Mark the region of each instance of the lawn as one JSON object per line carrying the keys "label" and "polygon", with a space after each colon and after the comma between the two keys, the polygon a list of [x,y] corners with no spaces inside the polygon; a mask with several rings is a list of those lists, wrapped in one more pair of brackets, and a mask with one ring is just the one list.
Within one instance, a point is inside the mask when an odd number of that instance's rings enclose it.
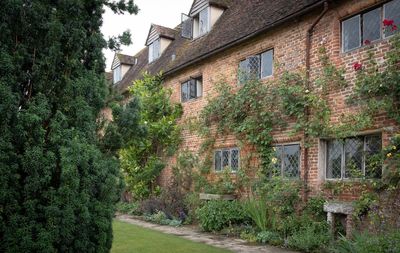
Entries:
{"label": "lawn", "polygon": [[164,234],[160,232],[144,228],[120,221],[113,221],[113,230],[114,234],[113,245],[111,251],[113,253],[166,253],[205,253],[203,252],[212,253],[226,253],[231,252],[204,244],[194,242],[172,235]]}

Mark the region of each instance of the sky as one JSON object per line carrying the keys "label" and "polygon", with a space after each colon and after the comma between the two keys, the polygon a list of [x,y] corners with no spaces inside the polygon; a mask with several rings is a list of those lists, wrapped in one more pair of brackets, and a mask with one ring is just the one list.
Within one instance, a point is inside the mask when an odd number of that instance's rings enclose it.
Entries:
{"label": "sky", "polygon": [[[128,47],[122,46],[122,54],[134,55],[143,48],[151,25],[152,23],[172,28],[176,27],[181,21],[181,13],[188,13],[193,0],[136,0],[135,2],[138,6],[140,10],[137,15],[131,15],[127,14],[123,15],[117,15],[107,8],[103,16],[103,25],[101,30],[106,40],[112,36],[117,36],[128,29],[131,31],[133,44]],[[106,71],[110,70],[111,64],[114,56],[114,52],[110,50],[103,50],[106,57]]]}

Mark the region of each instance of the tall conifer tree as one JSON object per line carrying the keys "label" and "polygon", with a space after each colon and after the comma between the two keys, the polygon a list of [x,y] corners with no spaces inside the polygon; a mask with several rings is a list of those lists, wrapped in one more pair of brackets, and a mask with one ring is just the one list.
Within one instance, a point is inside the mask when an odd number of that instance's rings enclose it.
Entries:
{"label": "tall conifer tree", "polygon": [[104,74],[104,57],[101,50],[108,45],[115,47],[127,41],[127,36],[120,36],[121,42],[112,39],[109,44],[104,40],[100,31],[103,11],[106,6],[118,13],[128,12],[134,15],[138,10],[133,1],[91,0],[0,0],[0,209],[0,252],[108,252],[112,243],[112,227],[113,205],[118,198],[120,178],[117,160],[99,149],[97,117],[104,105],[107,89]]}

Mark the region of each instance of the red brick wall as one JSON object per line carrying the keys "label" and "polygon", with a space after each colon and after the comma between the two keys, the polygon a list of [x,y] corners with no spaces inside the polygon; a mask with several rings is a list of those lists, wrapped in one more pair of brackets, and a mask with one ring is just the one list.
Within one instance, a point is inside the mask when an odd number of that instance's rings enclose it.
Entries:
{"label": "red brick wall", "polygon": [[[215,83],[221,80],[225,80],[233,86],[237,86],[237,72],[239,61],[249,56],[274,48],[274,62],[282,64],[283,68],[292,71],[305,71],[305,41],[307,29],[319,15],[320,11],[315,11],[308,15],[289,22],[235,47],[218,54],[194,66],[189,67],[172,76],[166,78],[165,85],[173,90],[172,100],[180,103],[180,84],[185,81],[191,76],[202,75],[203,79],[203,97],[183,103],[184,112],[182,122],[197,115],[207,103],[207,99],[215,95],[214,89]],[[340,117],[344,114],[355,112],[357,108],[348,106],[345,101],[351,92],[355,76],[352,64],[357,61],[365,60],[365,47],[342,54],[341,47],[340,20],[346,17],[357,13],[382,1],[372,0],[354,0],[344,3],[331,5],[329,10],[316,26],[312,37],[311,58],[311,69],[310,76],[312,80],[317,78],[321,70],[318,51],[321,45],[325,46],[330,60],[338,67],[345,67],[345,78],[351,85],[345,88],[330,91],[327,98],[332,112],[331,123],[337,123]],[[308,159],[309,169],[308,184],[311,189],[311,194],[316,194],[320,192],[324,181],[321,165],[319,165],[318,157],[321,152],[318,139],[314,139],[308,152]],[[272,133],[275,143],[300,142],[302,147],[301,158],[301,178],[304,178],[304,144],[303,135],[289,136],[290,128],[283,130],[277,130]],[[390,135],[399,128],[395,123],[384,115],[380,115],[376,120],[373,128],[365,131],[381,131],[384,145],[388,143]],[[201,138],[194,133],[185,130],[182,134],[183,140],[180,150],[187,149],[196,153],[202,142]],[[372,44],[378,62],[383,61],[384,54],[390,49],[386,39]],[[237,146],[237,141],[234,136],[225,136],[225,138],[216,139],[215,148]],[[169,159],[167,168],[163,171],[159,179],[161,185],[165,185],[169,182],[171,175],[171,167],[176,161],[174,157]],[[355,190],[341,194],[341,199],[355,199],[359,193]]]}

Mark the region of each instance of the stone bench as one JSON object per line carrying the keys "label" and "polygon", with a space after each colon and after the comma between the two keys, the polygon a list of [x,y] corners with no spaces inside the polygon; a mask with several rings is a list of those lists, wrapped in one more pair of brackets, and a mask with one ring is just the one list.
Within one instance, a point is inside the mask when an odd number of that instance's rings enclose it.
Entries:
{"label": "stone bench", "polygon": [[330,225],[331,227],[332,233],[335,233],[335,224],[337,214],[346,215],[345,224],[346,237],[350,237],[352,233],[353,227],[353,219],[352,215],[354,210],[354,203],[352,202],[343,202],[334,201],[330,202],[326,202],[323,208],[326,213],[327,211],[327,221]]}

